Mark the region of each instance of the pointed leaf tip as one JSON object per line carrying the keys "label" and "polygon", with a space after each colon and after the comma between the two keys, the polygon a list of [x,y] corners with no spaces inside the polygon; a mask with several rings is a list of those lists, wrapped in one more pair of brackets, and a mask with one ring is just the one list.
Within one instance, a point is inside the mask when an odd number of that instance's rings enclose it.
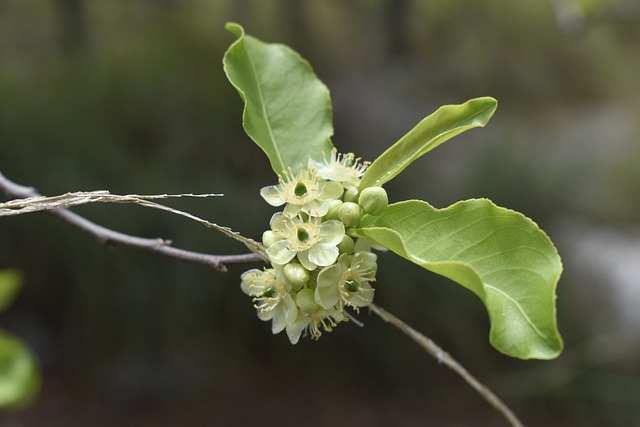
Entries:
{"label": "pointed leaf tip", "polygon": [[496,110],[498,102],[492,97],[480,97],[468,101],[463,104],[442,106],[438,110],[421,121],[410,131],[378,157],[367,169],[361,179],[360,190],[373,186],[380,186],[393,178],[418,158],[455,136],[469,129],[485,126]]}
{"label": "pointed leaf tip", "polygon": [[225,24],[225,29],[239,38],[243,37],[245,33],[243,27],[240,25],[236,23],[232,22],[229,22]]}

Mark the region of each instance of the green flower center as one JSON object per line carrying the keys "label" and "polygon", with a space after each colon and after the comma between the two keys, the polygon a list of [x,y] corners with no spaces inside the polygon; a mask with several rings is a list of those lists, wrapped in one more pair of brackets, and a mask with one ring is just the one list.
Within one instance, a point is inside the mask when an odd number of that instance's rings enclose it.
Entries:
{"label": "green flower center", "polygon": [[294,190],[294,194],[298,197],[302,197],[306,195],[308,191],[307,187],[304,183],[300,182],[298,182],[295,187]]}
{"label": "green flower center", "polygon": [[347,280],[344,285],[344,288],[349,292],[357,292],[360,288],[359,284],[356,281],[352,280]]}
{"label": "green flower center", "polygon": [[261,297],[271,298],[272,297],[276,294],[276,289],[272,286],[262,292]]}
{"label": "green flower center", "polygon": [[304,242],[309,239],[310,236],[307,230],[306,229],[301,227],[297,229],[297,237],[299,241]]}

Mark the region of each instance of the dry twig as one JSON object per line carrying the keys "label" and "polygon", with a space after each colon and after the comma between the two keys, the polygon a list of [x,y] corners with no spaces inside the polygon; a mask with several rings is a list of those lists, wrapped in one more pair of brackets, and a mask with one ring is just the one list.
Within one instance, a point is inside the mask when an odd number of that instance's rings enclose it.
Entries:
{"label": "dry twig", "polygon": [[[16,184],[8,179],[0,172],[0,191],[4,192],[9,198],[19,199],[0,204],[0,216],[5,216],[31,212],[43,211],[92,236],[102,244],[107,245],[115,245],[129,247],[180,260],[206,266],[219,271],[226,271],[226,265],[259,262],[264,262],[265,258],[261,245],[253,240],[242,237],[230,230],[194,216],[148,200],[152,198],[165,198],[169,195],[151,196],[141,196],[135,195],[123,196],[113,195],[105,191],[68,193],[62,196],[44,197],[32,188]],[[147,207],[164,210],[187,217],[244,243],[254,252],[238,255],[213,255],[184,250],[170,246],[168,241],[158,238],[154,239],[137,237],[111,230],[90,221],[66,209],[66,207],[93,202],[134,203]]]}

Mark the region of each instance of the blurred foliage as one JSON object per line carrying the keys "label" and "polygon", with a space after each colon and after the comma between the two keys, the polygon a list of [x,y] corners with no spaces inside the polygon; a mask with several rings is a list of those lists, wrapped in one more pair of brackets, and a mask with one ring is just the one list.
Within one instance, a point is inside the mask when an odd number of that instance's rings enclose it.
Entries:
{"label": "blurred foliage", "polygon": [[[40,380],[35,360],[30,350],[18,339],[0,329],[0,407],[11,407],[16,408],[25,406],[34,398],[39,388]],[[22,277],[19,272],[12,270],[0,270],[0,311],[4,310],[13,300],[21,285]]]}
{"label": "blurred foliage", "polygon": [[22,283],[22,276],[17,270],[0,270],[0,312],[6,309],[13,301],[17,292],[20,288]]}
{"label": "blurred foliage", "polygon": [[[640,208],[639,125],[640,26],[631,1],[604,2],[585,17],[580,31],[565,32],[549,2],[374,0],[155,0],[5,0],[0,3],[0,169],[8,177],[50,196],[69,191],[107,189],[115,193],[224,192],[225,198],[171,201],[174,206],[256,238],[274,211],[259,198],[258,189],[275,181],[266,159],[241,131],[241,101],[223,76],[221,58],[232,38],[224,29],[225,21],[237,21],[263,40],[287,43],[308,59],[333,93],[336,146],[371,160],[438,106],[490,94],[501,102],[490,126],[437,150],[387,187],[392,199],[422,198],[442,207],[462,198],[485,196],[529,215],[556,239],[565,229],[553,227],[561,217],[620,227],[637,226]],[[291,346],[284,337],[272,337],[239,289],[240,266],[225,275],[120,248],[105,248],[44,214],[0,221],[0,268],[12,266],[24,272],[26,285],[12,309],[3,314],[3,325],[33,348],[43,366],[43,393],[33,407],[11,418],[26,425],[173,425],[179,423],[237,425],[274,419],[283,427],[306,419],[310,424],[497,425],[501,420],[470,389],[390,327],[364,313],[365,329],[347,325],[317,342]],[[477,299],[410,264],[381,254],[376,301],[440,343],[480,378],[484,378],[531,425],[627,426],[640,423],[635,402],[640,400],[637,341],[626,342],[627,353],[602,363],[580,344],[591,340],[593,306],[579,304],[580,296],[599,287],[597,278],[578,276],[590,263],[574,263],[569,245],[560,245],[567,271],[559,286],[560,327],[567,344],[566,356],[546,364],[507,360],[487,345],[488,321]],[[94,221],[125,233],[171,239],[176,246],[213,253],[242,253],[246,249],[183,219],[128,206],[90,206],[76,209]],[[605,322],[597,326],[616,334],[620,325]],[[287,414],[275,408],[289,401]]]}

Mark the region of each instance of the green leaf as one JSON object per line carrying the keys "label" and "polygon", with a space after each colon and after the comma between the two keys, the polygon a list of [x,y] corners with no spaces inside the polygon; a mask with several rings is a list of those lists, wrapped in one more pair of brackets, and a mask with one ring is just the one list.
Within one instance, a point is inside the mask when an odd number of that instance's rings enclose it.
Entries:
{"label": "green leaf", "polygon": [[36,362],[34,357],[30,351],[21,341],[0,330],[0,407],[10,406],[15,407],[23,406],[29,403],[33,398],[39,389],[40,383],[40,379]]}
{"label": "green leaf", "polygon": [[390,205],[379,216],[365,215],[356,231],[357,235],[383,246],[426,269],[452,279],[473,292],[482,300],[488,312],[491,324],[490,341],[495,348],[507,355],[524,359],[532,358],[549,359],[556,357],[562,351],[563,343],[556,326],[555,291],[562,269],[559,255],[547,235],[532,221],[521,214],[495,205],[488,199],[475,199],[459,202],[445,209],[437,209],[422,201],[406,201]]}
{"label": "green leaf", "polygon": [[470,100],[460,105],[448,105],[440,107],[437,111],[424,119],[409,132],[383,153],[369,166],[361,179],[360,190],[373,186],[380,186],[393,178],[419,157],[453,137],[467,130],[477,127],[483,127],[489,120],[497,108],[497,101],[489,96]]}
{"label": "green leaf", "polygon": [[328,89],[315,75],[309,63],[288,47],[280,44],[267,44],[253,37],[245,35],[243,28],[236,24],[230,23],[225,27],[239,38],[230,47],[224,57],[224,69],[229,80],[237,90],[245,103],[243,115],[243,125],[246,132],[267,155],[276,174],[280,174],[290,167],[294,172],[302,166],[306,167],[309,158],[320,160],[331,151],[332,145],[330,139],[333,133],[332,120],[332,108]]}
{"label": "green leaf", "polygon": [[11,304],[17,292],[20,288],[22,280],[21,274],[16,270],[0,270],[0,311],[2,311]]}

